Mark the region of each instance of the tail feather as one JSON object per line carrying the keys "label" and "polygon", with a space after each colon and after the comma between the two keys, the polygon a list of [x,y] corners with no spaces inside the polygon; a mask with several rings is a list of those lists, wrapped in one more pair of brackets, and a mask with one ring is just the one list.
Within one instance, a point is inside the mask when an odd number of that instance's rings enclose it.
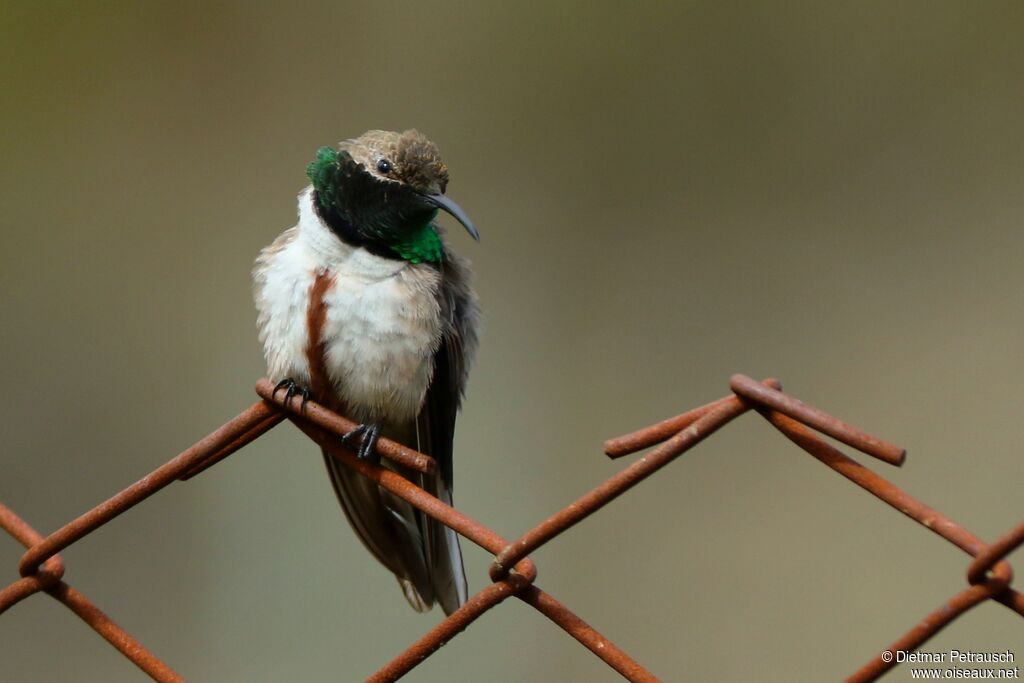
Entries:
{"label": "tail feather", "polygon": [[406,600],[415,611],[422,613],[430,610],[433,605],[425,603],[413,583],[406,579],[398,578],[398,581]]}
{"label": "tail feather", "polygon": [[[430,518],[427,523],[424,535],[428,541],[427,556],[430,567],[431,579],[436,598],[446,613],[451,614],[468,600],[467,580],[465,576],[458,534],[450,528]],[[452,496],[440,475],[422,475],[421,486],[447,504],[452,505]]]}
{"label": "tail feather", "polygon": [[[468,593],[458,534],[370,480],[349,469],[324,453],[325,462],[337,495],[345,514],[360,540],[377,559],[395,575],[409,604],[418,612],[428,611],[437,601],[448,615],[466,602]],[[429,409],[425,407],[417,420],[407,423],[384,425],[383,434],[389,438],[416,448],[440,461],[439,471],[432,474],[421,474],[385,460],[382,465],[395,471],[447,504],[452,505],[451,487],[443,472],[451,467],[451,429],[442,434],[432,433]]]}
{"label": "tail feather", "polygon": [[434,592],[424,551],[425,543],[418,518],[422,515],[408,503],[380,487],[374,482],[345,467],[324,452],[325,462],[341,506],[352,527],[366,548],[387,568],[395,574],[410,605],[418,612],[428,611],[434,602]]}

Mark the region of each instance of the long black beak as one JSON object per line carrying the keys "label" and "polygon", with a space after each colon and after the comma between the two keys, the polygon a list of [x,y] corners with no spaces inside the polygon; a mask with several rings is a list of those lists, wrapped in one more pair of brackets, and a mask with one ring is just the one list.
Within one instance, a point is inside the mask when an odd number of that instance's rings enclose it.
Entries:
{"label": "long black beak", "polygon": [[440,209],[451,215],[463,225],[467,231],[475,240],[479,241],[480,237],[479,233],[469,218],[457,203],[442,194],[427,194],[423,195],[426,199],[435,205]]}

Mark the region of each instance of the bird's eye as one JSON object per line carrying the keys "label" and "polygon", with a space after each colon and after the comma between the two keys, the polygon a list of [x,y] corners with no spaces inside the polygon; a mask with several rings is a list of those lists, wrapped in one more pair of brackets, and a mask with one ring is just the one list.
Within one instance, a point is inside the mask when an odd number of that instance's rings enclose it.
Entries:
{"label": "bird's eye", "polygon": [[377,168],[379,172],[383,174],[389,174],[392,170],[392,164],[386,159],[380,159],[377,163]]}

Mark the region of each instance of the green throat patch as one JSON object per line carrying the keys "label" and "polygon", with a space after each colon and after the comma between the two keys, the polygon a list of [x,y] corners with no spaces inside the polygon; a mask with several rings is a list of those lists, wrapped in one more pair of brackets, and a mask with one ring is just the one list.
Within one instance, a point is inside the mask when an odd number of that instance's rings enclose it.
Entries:
{"label": "green throat patch", "polygon": [[388,245],[403,259],[412,263],[439,263],[442,259],[443,252],[441,239],[431,223],[427,223],[407,239],[400,242]]}

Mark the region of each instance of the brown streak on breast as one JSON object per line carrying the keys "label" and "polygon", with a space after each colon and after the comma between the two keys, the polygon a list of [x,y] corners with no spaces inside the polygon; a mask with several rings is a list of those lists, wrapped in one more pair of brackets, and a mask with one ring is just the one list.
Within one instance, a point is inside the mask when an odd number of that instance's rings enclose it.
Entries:
{"label": "brown streak on breast", "polygon": [[332,410],[338,411],[343,408],[342,402],[332,386],[326,364],[326,345],[323,334],[327,313],[326,295],[334,285],[334,276],[328,271],[318,271],[309,292],[309,302],[306,314],[307,340],[306,353],[310,377],[310,391],[318,402]]}

